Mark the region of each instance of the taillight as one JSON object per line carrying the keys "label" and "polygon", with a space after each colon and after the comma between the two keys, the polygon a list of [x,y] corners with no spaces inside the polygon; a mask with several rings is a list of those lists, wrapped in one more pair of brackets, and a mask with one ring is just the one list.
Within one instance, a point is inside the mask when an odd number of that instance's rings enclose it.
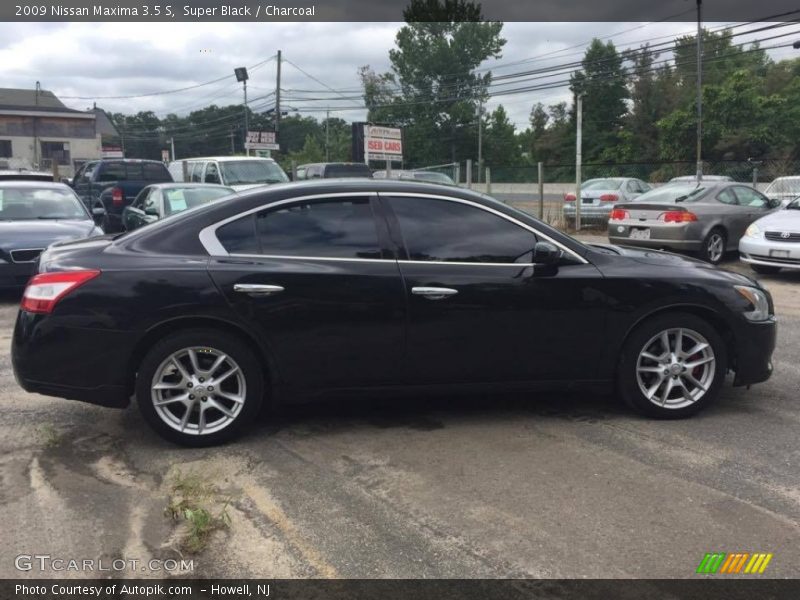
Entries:
{"label": "taillight", "polygon": [[605,202],[617,202],[618,200],[618,195],[616,194],[602,194],[600,197],[600,201]]}
{"label": "taillight", "polygon": [[70,271],[46,273],[40,273],[31,278],[26,287],[21,302],[21,309],[33,313],[50,314],[58,302],[65,296],[90,280],[100,275],[100,270],[82,270],[80,271]]}
{"label": "taillight", "polygon": [[659,215],[658,219],[667,223],[673,223],[694,222],[698,220],[697,216],[693,213],[688,211],[667,211]]}
{"label": "taillight", "polygon": [[576,201],[576,195],[571,193],[568,193],[564,195],[564,201],[568,202],[572,202]]}
{"label": "taillight", "polygon": [[617,208],[613,208],[609,216],[609,220],[624,220],[628,219],[630,215],[628,211],[623,209]]}
{"label": "taillight", "polygon": [[114,187],[111,191],[112,198],[112,202],[114,206],[122,206],[124,202],[124,194],[122,189],[118,187]]}

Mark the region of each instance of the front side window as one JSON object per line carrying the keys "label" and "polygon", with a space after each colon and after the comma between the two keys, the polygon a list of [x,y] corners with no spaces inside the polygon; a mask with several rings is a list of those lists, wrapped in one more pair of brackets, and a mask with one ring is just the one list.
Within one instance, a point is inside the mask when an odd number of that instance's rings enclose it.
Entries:
{"label": "front side window", "polygon": [[740,205],[744,206],[762,208],[766,207],[768,204],[768,200],[758,192],[751,188],[743,186],[739,186],[734,189]]}
{"label": "front side window", "polygon": [[730,205],[736,205],[738,204],[736,196],[731,188],[729,188],[724,190],[717,195],[717,200],[725,204]]}
{"label": "front side window", "polygon": [[486,263],[532,263],[532,251],[538,239],[532,232],[501,217],[480,208],[454,201],[426,198],[394,197],[389,200],[392,209],[398,219],[409,259],[416,261],[469,262]]}

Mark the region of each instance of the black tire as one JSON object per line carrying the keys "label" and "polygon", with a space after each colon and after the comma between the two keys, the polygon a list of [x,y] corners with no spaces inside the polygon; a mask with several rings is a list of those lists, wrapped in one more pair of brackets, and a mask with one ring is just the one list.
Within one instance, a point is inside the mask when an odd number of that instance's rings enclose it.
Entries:
{"label": "black tire", "polygon": [[750,264],[751,269],[756,273],[765,275],[776,274],[781,271],[781,267],[778,267],[766,265]]}
{"label": "black tire", "polygon": [[[264,368],[251,349],[238,338],[215,329],[192,329],[170,335],[155,344],[146,354],[139,367],[136,379],[135,392],[139,409],[145,419],[159,435],[169,441],[186,446],[198,447],[216,445],[232,439],[239,435],[244,427],[253,422],[262,405],[264,390]],[[212,409],[211,413],[229,422],[218,430],[207,433],[188,433],[174,428],[160,415],[154,404],[152,386],[154,377],[168,358],[175,353],[188,348],[201,349],[201,358],[213,358],[224,353],[233,363],[222,363],[218,370],[238,366],[241,376],[235,383],[244,383],[245,388],[240,408],[233,408],[236,404],[212,395],[222,391],[223,382],[218,387],[217,392],[205,392],[196,379],[193,388],[196,394],[192,396],[193,408],[176,401],[172,410],[180,414],[180,406],[187,406],[186,410],[194,410],[196,415],[199,411],[201,394],[208,394],[203,410]],[[233,417],[228,417],[214,408],[213,404],[218,401],[231,411],[239,410]],[[176,395],[189,391],[181,389],[172,393]],[[222,373],[217,370],[216,374],[221,377]]]}
{"label": "black tire", "polygon": [[[650,417],[661,419],[674,419],[688,417],[698,412],[714,401],[718,394],[725,377],[727,366],[727,356],[725,344],[717,331],[706,321],[692,314],[676,312],[672,312],[656,316],[645,321],[634,330],[624,344],[619,363],[617,375],[617,388],[622,398],[628,406]],[[662,332],[673,329],[681,329],[685,331],[684,343],[690,346],[692,342],[689,333],[701,336],[708,344],[715,360],[713,372],[709,369],[706,375],[704,367],[696,367],[689,371],[690,376],[707,377],[704,381],[705,392],[686,406],[680,406],[681,399],[676,398],[675,403],[672,407],[657,404],[658,395],[675,396],[682,392],[670,392],[666,390],[670,379],[684,381],[684,375],[673,376],[667,375],[662,378],[664,384],[656,390],[656,400],[649,400],[641,387],[637,371],[640,354],[651,347],[648,343]],[[669,367],[664,365],[665,371],[654,374],[645,373],[643,377],[648,378],[648,385],[654,385]],[[698,353],[684,359],[690,363],[696,361]],[[643,358],[643,367],[656,363]],[[697,369],[703,369],[704,375],[697,373]],[[669,340],[677,342],[675,334]]]}
{"label": "black tire", "polygon": [[[726,232],[721,227],[714,227],[707,235],[703,241],[701,249],[699,253],[702,260],[710,263],[716,265],[720,263],[724,257],[726,252],[727,238]],[[712,249],[712,245],[721,241],[722,251],[717,254]]]}

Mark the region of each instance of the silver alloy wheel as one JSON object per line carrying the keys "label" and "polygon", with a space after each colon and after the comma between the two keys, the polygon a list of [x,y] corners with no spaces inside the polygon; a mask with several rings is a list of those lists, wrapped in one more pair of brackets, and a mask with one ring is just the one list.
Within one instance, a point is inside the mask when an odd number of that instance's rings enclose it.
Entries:
{"label": "silver alloy wheel", "polygon": [[637,382],[641,391],[648,400],[657,406],[669,409],[681,409],[698,401],[705,395],[713,383],[716,367],[716,360],[712,347],[704,337],[694,330],[683,328],[666,329],[652,337],[643,347],[638,356],[636,367]]}
{"label": "silver alloy wheel", "polygon": [[151,397],[156,414],[170,427],[182,433],[194,435],[207,435],[222,430],[236,419],[244,406],[246,395],[246,385],[243,372],[232,358],[219,350],[209,347],[190,347],[174,352],[162,362],[154,374],[151,384]]}
{"label": "silver alloy wheel", "polygon": [[718,233],[712,233],[709,238],[707,245],[707,253],[711,262],[717,263],[722,257],[724,253],[724,239],[722,235]]}

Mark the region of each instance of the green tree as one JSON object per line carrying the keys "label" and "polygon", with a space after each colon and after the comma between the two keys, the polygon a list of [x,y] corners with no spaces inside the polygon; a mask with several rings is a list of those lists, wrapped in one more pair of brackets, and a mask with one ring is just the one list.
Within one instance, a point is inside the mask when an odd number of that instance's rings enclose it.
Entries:
{"label": "green tree", "polygon": [[488,126],[486,130],[483,155],[486,167],[512,167],[519,166],[522,162],[522,154],[518,144],[514,125],[510,121],[504,108],[501,104],[493,111],[488,120]]}
{"label": "green tree", "polygon": [[623,123],[623,118],[627,112],[626,100],[629,96],[626,70],[623,65],[623,57],[619,54],[611,41],[604,43],[595,38],[586,50],[582,63],[582,69],[572,74],[570,87],[575,95],[583,94],[583,154],[586,162],[613,159],[619,131]]}
{"label": "green tree", "polygon": [[395,38],[396,47],[390,51],[391,73],[380,75],[362,67],[361,74],[365,102],[369,110],[368,120],[379,122],[390,122],[405,127],[406,161],[415,164],[435,162],[447,157],[454,161],[474,156],[476,145],[476,118],[479,104],[487,99],[487,90],[492,73],[477,74],[474,70],[487,59],[500,57],[505,40],[501,37],[502,23],[484,21],[480,5],[464,0],[412,0],[403,13],[406,25],[399,30]]}

